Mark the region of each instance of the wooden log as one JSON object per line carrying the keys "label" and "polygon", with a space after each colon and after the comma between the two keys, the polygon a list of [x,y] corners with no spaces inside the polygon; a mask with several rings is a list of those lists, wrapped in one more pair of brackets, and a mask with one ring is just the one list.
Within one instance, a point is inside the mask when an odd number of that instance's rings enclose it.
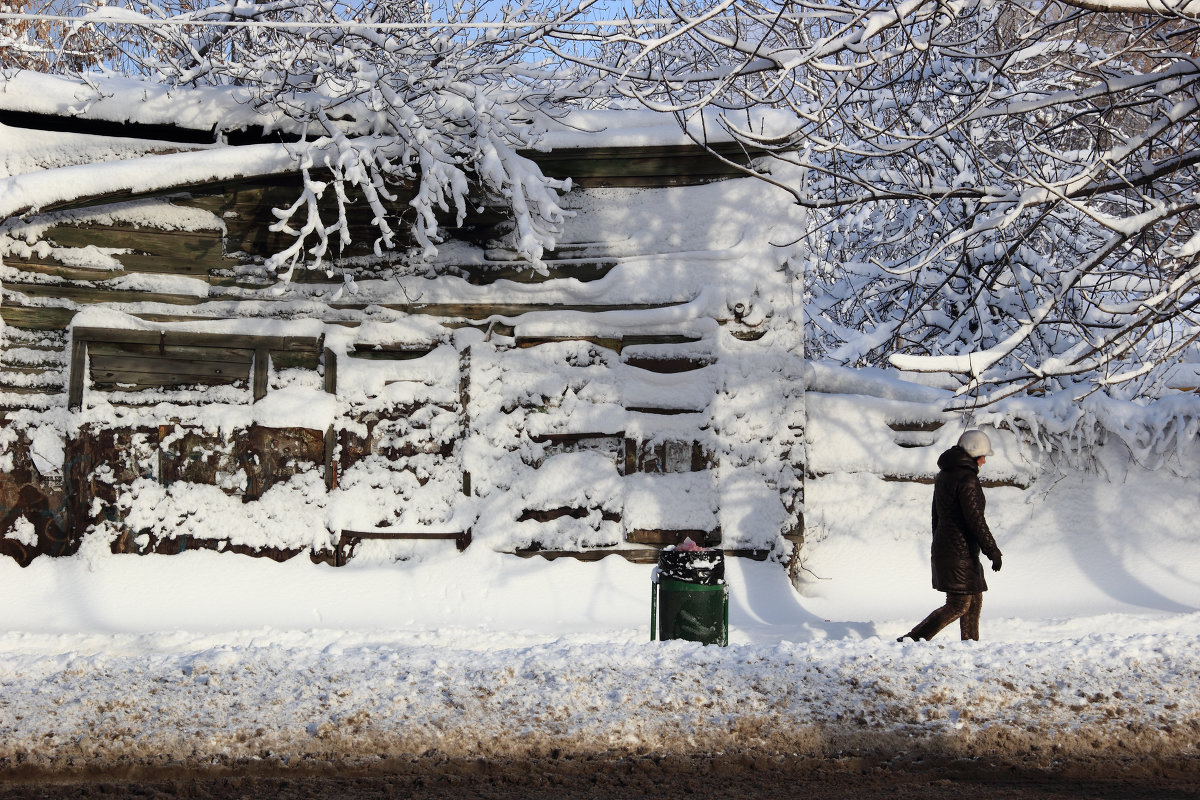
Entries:
{"label": "wooden log", "polygon": [[158,272],[177,274],[206,274],[209,269],[221,267],[224,263],[222,239],[220,230],[194,231],[173,231],[144,227],[133,228],[90,224],[52,227],[43,234],[43,238],[63,247],[89,247],[124,249],[132,252],[113,256],[131,271]]}
{"label": "wooden log", "polygon": [[432,353],[436,346],[402,345],[388,345],[384,346],[378,345],[356,344],[351,351],[347,354],[349,358],[372,360],[414,360]]}
{"label": "wooden log", "polygon": [[472,529],[457,532],[426,532],[366,531],[342,530],[335,551],[335,566],[343,566],[350,559],[357,544],[363,539],[384,540],[453,540],[460,552],[465,550],[472,541]]}
{"label": "wooden log", "polygon": [[619,263],[614,260],[601,261],[590,260],[545,262],[545,272],[540,273],[525,265],[498,266],[493,264],[452,265],[454,269],[463,272],[467,282],[473,285],[490,285],[502,280],[525,284],[534,284],[563,279],[573,279],[583,282],[593,282],[606,276]]}
{"label": "wooden log", "polygon": [[20,293],[32,298],[52,298],[84,304],[111,303],[125,304],[143,302],[148,302],[188,306],[208,302],[212,298],[189,295],[143,291],[121,290],[103,286],[87,286],[64,284],[43,284],[12,282],[5,282],[5,289]]}
{"label": "wooden log", "polygon": [[323,357],[325,370],[324,377],[324,392],[336,395],[337,389],[337,354],[331,349],[327,347],[323,349]]}
{"label": "wooden log", "polygon": [[[45,396],[61,394],[65,387],[61,381],[50,384],[44,384],[35,386],[27,385],[14,386],[6,384],[0,376],[0,395],[33,396]],[[15,404],[11,402],[6,403],[0,402],[4,407],[11,407]],[[14,403],[20,407],[25,407],[20,403]]]}
{"label": "wooden log", "polygon": [[660,374],[676,374],[701,369],[714,363],[713,359],[686,357],[658,357],[647,354],[639,354],[623,357],[622,362],[629,366]]}
{"label": "wooden log", "polygon": [[186,375],[179,374],[164,373],[111,372],[92,378],[91,387],[96,390],[114,392],[137,392],[152,389],[166,389],[199,386],[213,386],[232,385],[238,382],[238,378],[223,376]]}
{"label": "wooden log", "polygon": [[4,264],[12,269],[31,274],[51,276],[70,281],[89,281],[106,280],[116,277],[122,277],[129,274],[123,270],[108,270],[71,266],[63,263],[53,258],[42,258],[34,256],[27,259],[19,259],[6,255]]}
{"label": "wooden log", "polygon": [[87,349],[86,341],[76,339],[72,340],[68,390],[68,408],[75,410],[81,409]]}
{"label": "wooden log", "polygon": [[252,371],[253,398],[255,402],[264,399],[267,393],[269,360],[269,349],[265,346],[261,346],[255,349]]}
{"label": "wooden log", "polygon": [[543,522],[548,522],[564,518],[579,519],[585,519],[595,511],[599,510],[603,520],[613,522],[621,522],[621,514],[601,509],[570,507],[565,506],[549,509],[525,509],[517,519],[518,522],[530,521]]}
{"label": "wooden log", "polygon": [[526,348],[546,344],[576,341],[583,341],[620,353],[622,342],[619,337],[607,337],[582,335],[580,336],[553,336],[529,337],[517,336],[516,341],[517,347]]}
{"label": "wooden log", "polygon": [[577,444],[592,441],[600,441],[613,438],[623,438],[625,434],[621,431],[608,433],[604,432],[569,432],[534,434],[529,437],[531,441],[538,443]]}
{"label": "wooden log", "polygon": [[181,344],[174,342],[167,343],[161,336],[159,342],[122,342],[100,339],[82,339],[88,342],[89,352],[93,358],[103,356],[115,357],[120,356],[147,358],[160,358],[183,359],[208,362],[223,362],[247,366],[252,362],[253,350],[249,348],[240,348],[220,346],[219,341],[209,345]]}
{"label": "wooden log", "polygon": [[[510,303],[379,304],[382,308],[409,313],[436,316],[464,318],[470,320],[487,320],[493,317],[517,316],[542,311],[576,311],[596,313],[610,311],[632,311],[655,310],[686,305],[688,300],[654,303],[598,304]],[[365,304],[331,304],[331,308],[365,310]]]}
{"label": "wooden log", "polygon": [[145,344],[166,347],[182,346],[217,347],[254,350],[262,346],[275,351],[288,352],[320,351],[322,337],[276,336],[272,335],[234,334],[169,330],[144,330],[86,327],[76,327],[73,332],[74,340],[99,341],[114,343]]}
{"label": "wooden log", "polygon": [[195,359],[149,356],[138,354],[99,354],[89,348],[89,365],[93,381],[108,381],[125,382],[120,376],[127,375],[161,376],[163,380],[155,380],[152,385],[169,385],[176,382],[183,384],[191,383],[194,377],[233,381],[248,379],[250,361],[199,360]]}
{"label": "wooden log", "polygon": [[710,144],[712,149],[734,163],[730,164],[697,144],[635,147],[604,147],[569,149],[531,154],[546,175],[559,178],[569,177],[581,186],[662,186],[691,184],[741,176],[746,173],[736,165],[747,165],[756,154],[735,143]]}
{"label": "wooden log", "polygon": [[625,537],[627,542],[638,544],[650,544],[662,546],[678,545],[686,538],[690,538],[697,544],[703,547],[714,547],[720,543],[721,537],[720,530],[708,531],[697,529],[639,529],[628,530]]}
{"label": "wooden log", "polygon": [[270,349],[271,364],[275,370],[290,369],[299,369],[318,370],[320,363],[320,354],[318,350],[282,350]]}
{"label": "wooden log", "polygon": [[6,299],[0,307],[0,318],[7,325],[28,330],[49,331],[64,331],[77,312],[73,309],[58,307],[19,306]]}

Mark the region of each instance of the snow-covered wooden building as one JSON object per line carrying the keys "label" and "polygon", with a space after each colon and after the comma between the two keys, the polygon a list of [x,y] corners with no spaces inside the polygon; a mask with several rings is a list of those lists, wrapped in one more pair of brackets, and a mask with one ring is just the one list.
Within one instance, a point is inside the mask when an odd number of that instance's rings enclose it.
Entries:
{"label": "snow-covered wooden building", "polygon": [[543,138],[547,150],[530,154],[547,175],[573,179],[560,201],[569,213],[553,249],[536,267],[515,254],[511,218],[485,196],[432,252],[402,239],[379,250],[369,208],[350,220],[351,242],[317,271],[300,266],[284,280],[264,262],[289,242],[273,210],[293,203],[301,189],[287,144],[205,115],[204,98],[132,104],[20,72],[0,92],[0,319],[0,530],[4,551],[22,561],[92,547],[126,553],[175,553],[197,547],[285,558],[303,554],[338,565],[353,557],[406,558],[448,543],[524,555],[653,558],[657,548],[689,538],[739,555],[787,560],[802,530],[803,382],[800,267],[795,247],[803,220],[763,182],[740,176],[736,147],[718,157],[649,112],[579,112]]}

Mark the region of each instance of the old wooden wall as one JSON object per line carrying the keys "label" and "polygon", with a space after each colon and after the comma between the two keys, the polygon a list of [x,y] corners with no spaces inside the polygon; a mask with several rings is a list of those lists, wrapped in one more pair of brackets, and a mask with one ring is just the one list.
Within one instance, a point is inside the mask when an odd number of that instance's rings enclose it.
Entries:
{"label": "old wooden wall", "polygon": [[[290,301],[270,292],[278,277],[265,271],[261,258],[284,245],[283,235],[271,232],[272,210],[295,198],[297,180],[275,179],[189,187],[159,198],[177,207],[205,210],[221,223],[175,231],[131,222],[54,222],[37,234],[43,246],[4,258],[0,315],[5,325],[0,360],[0,414],[86,405],[88,393],[103,392],[106,402],[138,406],[145,388],[191,385],[244,387],[255,401],[268,392],[265,363],[315,371],[336,395],[338,360],[394,362],[425,357],[437,344],[429,341],[387,341],[331,355],[320,341],[289,341],[250,337],[81,329],[69,333],[73,317],[86,307],[114,308],[148,323],[211,321],[249,314],[267,319],[286,317]],[[246,484],[228,491],[248,503],[297,470],[320,471],[328,489],[364,458],[380,457],[401,472],[417,457],[455,463],[460,456],[455,443],[416,436],[406,445],[387,433],[399,420],[419,419],[419,407],[399,402],[386,409],[349,410],[350,427],[340,430],[251,428],[221,437],[197,427],[85,427],[66,442],[62,472],[43,476],[30,463],[28,441],[18,434],[9,445],[14,467],[0,474],[0,529],[24,514],[36,527],[36,545],[4,539],[6,551],[25,563],[39,552],[64,555],[76,548],[84,531],[101,521],[121,522],[115,487],[148,475],[160,482],[220,483],[220,475],[244,469]],[[738,170],[699,147],[596,148],[537,155],[544,171],[587,187],[661,187],[702,183],[739,175]],[[505,280],[534,284],[569,278],[588,283],[603,277],[618,261],[604,243],[566,246],[548,255],[544,272],[531,271],[504,242],[508,220],[486,208],[453,232],[456,237],[484,247],[486,260],[439,264],[439,269],[477,286]],[[643,441],[617,433],[578,431],[532,435],[541,452],[566,452],[597,447],[613,449],[622,474],[711,470],[716,456],[697,441]],[[565,338],[612,353],[621,363],[653,373],[682,373],[708,366],[712,356],[679,350],[691,337],[658,331],[610,339],[587,334]],[[610,311],[663,305],[593,302],[569,305],[535,299],[525,303],[419,302],[388,303],[385,309],[437,321],[450,330],[479,321],[543,310]],[[622,542],[601,542],[581,556],[596,558],[614,551],[640,561],[689,535],[704,544],[721,545],[720,530],[628,528]],[[470,541],[470,530],[434,533],[396,530],[384,518],[373,529],[344,531],[334,550],[313,556],[341,564],[363,538],[392,535],[452,537],[461,547]],[[324,324],[359,326],[369,310],[351,294],[310,304],[307,312]],[[129,528],[112,546],[116,552],[173,552],[190,547],[215,547],[214,541],[163,540]],[[444,376],[448,389],[434,405],[434,414],[465,416],[472,365],[464,362],[456,374]],[[104,273],[75,265],[57,249],[86,247],[112,252],[118,267]],[[205,284],[204,294],[143,287],[137,276],[183,276]],[[582,508],[527,508],[517,522],[552,522],[593,512]],[[366,213],[351,220],[356,244],[343,258],[367,254],[374,237]],[[337,287],[341,275],[299,270],[291,279],[297,287]],[[513,346],[526,350],[561,344],[564,337],[514,337]],[[531,536],[520,554],[564,555]],[[387,277],[387,259],[360,270],[360,277]],[[731,332],[748,340],[758,334],[730,319]],[[676,414],[689,409],[632,408],[631,413]],[[491,322],[489,335],[513,335],[505,325]],[[297,553],[259,549],[254,554],[285,558]],[[470,495],[472,476],[463,468],[461,492]],[[80,207],[122,199],[106,197],[77,202]],[[726,155],[737,159],[745,155],[731,148]],[[765,558],[765,550],[741,554]]]}

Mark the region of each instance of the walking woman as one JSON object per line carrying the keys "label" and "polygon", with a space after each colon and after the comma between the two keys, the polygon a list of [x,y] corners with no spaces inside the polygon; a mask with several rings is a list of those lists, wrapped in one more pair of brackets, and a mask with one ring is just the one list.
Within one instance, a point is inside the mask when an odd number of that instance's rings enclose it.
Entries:
{"label": "walking woman", "polygon": [[933,536],[931,549],[932,587],[946,594],[946,603],[934,611],[908,633],[898,639],[928,640],[958,619],[962,640],[978,640],[982,593],[988,589],[979,557],[981,552],[989,558],[993,571],[1001,570],[1002,555],[985,521],[985,500],[977,472],[992,452],[989,439],[981,430],[967,430],[954,445],[938,458],[939,473],[935,482],[932,509]]}

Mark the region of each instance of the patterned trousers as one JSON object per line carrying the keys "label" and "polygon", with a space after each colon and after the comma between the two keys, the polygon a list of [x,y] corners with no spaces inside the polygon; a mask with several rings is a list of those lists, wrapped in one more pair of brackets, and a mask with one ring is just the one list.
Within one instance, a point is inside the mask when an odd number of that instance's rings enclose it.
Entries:
{"label": "patterned trousers", "polygon": [[961,640],[979,640],[979,622],[982,605],[982,593],[972,594],[951,594],[947,593],[945,604],[931,613],[905,636],[920,640],[928,640],[933,638],[936,634],[956,620],[959,620]]}

